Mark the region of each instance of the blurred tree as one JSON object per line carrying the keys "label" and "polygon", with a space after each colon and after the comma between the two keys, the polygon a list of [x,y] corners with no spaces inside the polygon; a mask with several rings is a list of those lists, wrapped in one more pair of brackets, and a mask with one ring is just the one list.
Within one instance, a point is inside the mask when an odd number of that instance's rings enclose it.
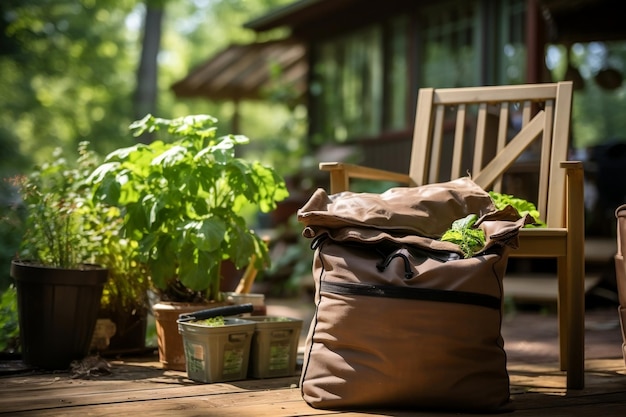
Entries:
{"label": "blurred tree", "polygon": [[[140,61],[138,66],[136,88],[134,98],[134,117],[136,121],[148,114],[156,114],[158,83],[158,65],[157,61],[161,40],[162,23],[164,11],[164,6],[165,0],[146,0],[146,8],[143,26],[143,35]],[[147,144],[151,141],[151,134],[146,132],[138,139]]]}
{"label": "blurred tree", "polygon": [[9,48],[0,57],[0,70],[3,80],[0,84],[0,123],[11,128],[19,139],[20,152],[40,162],[57,146],[75,150],[79,141],[89,139],[99,151],[109,151],[127,139],[127,127],[132,117],[130,95],[134,86],[134,64],[137,47],[125,24],[126,18],[136,4],[136,0],[10,0],[2,2],[2,14],[4,18],[3,44],[6,39]]}
{"label": "blurred tree", "polygon": [[[248,42],[254,40],[254,33],[242,27],[244,22],[265,13],[268,9],[293,2],[286,0],[0,0],[0,137],[0,177],[4,178],[20,173],[26,173],[32,164],[44,162],[56,147],[61,146],[67,155],[72,155],[80,141],[88,140],[96,151],[103,154],[121,146],[128,146],[136,143],[128,130],[129,123],[148,112],[170,118],[192,113],[209,113],[219,118],[226,131],[232,112],[232,104],[197,100],[178,101],[168,88],[194,66],[231,42]],[[18,201],[4,180],[0,195],[0,292],[9,281],[8,266],[20,237],[19,223],[8,222],[8,209]],[[266,136],[276,124],[276,118],[261,115],[249,118],[254,128],[253,139]],[[251,106],[251,113],[263,113],[263,106]]]}
{"label": "blurred tree", "polygon": [[208,109],[224,123],[228,120],[230,106],[198,100],[178,103],[168,87],[199,62],[230,43],[252,41],[256,35],[242,26],[244,22],[290,0],[4,0],[0,4],[0,75],[0,124],[8,127],[19,139],[20,152],[37,161],[44,160],[54,147],[59,146],[72,151],[81,140],[89,140],[97,151],[104,153],[132,141],[127,128],[130,122],[150,112],[168,117],[175,117],[187,112],[204,112]]}

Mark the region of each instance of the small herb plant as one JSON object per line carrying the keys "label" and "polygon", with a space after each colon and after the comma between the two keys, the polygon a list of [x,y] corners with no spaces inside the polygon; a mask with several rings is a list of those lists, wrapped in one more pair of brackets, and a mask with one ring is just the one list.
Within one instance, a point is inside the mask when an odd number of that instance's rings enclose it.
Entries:
{"label": "small herb plant", "polygon": [[193,323],[210,327],[215,327],[224,326],[225,322],[224,317],[220,316],[216,316],[218,317],[213,317],[211,318],[194,321],[193,322]]}
{"label": "small herb plant", "polygon": [[90,167],[81,166],[81,159],[87,153],[85,142],[79,146],[79,165],[72,164],[63,156],[60,148],[54,151],[51,162],[38,166],[27,176],[14,177],[12,181],[19,191],[26,209],[25,233],[21,242],[18,258],[47,266],[63,268],[79,268],[83,264],[93,262],[99,246],[96,236],[88,231],[93,230],[98,220],[92,216],[89,193],[84,181],[89,174]]}
{"label": "small herb plant", "polygon": [[138,250],[162,301],[201,301],[220,300],[221,262],[230,259],[238,269],[244,267],[253,259],[258,269],[270,264],[267,245],[250,227],[244,216],[245,208],[268,212],[276,207],[276,203],[289,195],[284,181],[272,168],[263,165],[257,161],[236,157],[235,148],[250,141],[247,137],[233,134],[217,137],[216,119],[208,115],[194,115],[171,119],[148,116],[131,124],[130,128],[136,137],[150,132],[158,139],[149,144],[139,144],[112,152],[93,173],[89,180],[93,187],[97,200],[121,208],[124,216],[123,228],[125,236],[139,242]]}

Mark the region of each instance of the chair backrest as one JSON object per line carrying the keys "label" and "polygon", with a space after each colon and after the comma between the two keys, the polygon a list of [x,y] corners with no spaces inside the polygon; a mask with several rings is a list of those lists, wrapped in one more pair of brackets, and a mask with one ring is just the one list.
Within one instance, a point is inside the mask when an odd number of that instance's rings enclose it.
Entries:
{"label": "chair backrest", "polygon": [[564,208],[566,177],[559,163],[568,159],[569,136],[572,96],[572,83],[568,81],[555,83],[458,88],[421,88],[419,92],[414,132],[410,170],[410,176],[417,185],[449,180],[468,175],[482,188],[511,194],[535,203],[542,217],[549,227],[565,227]]}

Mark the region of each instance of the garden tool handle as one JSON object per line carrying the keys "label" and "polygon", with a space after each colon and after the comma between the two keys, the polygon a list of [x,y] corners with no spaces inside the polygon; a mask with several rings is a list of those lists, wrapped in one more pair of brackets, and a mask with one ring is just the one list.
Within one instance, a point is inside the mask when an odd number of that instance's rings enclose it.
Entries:
{"label": "garden tool handle", "polygon": [[231,316],[246,313],[251,313],[253,310],[253,306],[250,302],[246,304],[233,305],[218,307],[199,311],[190,313],[184,313],[179,315],[179,321],[183,321],[200,320],[212,318],[220,316]]}

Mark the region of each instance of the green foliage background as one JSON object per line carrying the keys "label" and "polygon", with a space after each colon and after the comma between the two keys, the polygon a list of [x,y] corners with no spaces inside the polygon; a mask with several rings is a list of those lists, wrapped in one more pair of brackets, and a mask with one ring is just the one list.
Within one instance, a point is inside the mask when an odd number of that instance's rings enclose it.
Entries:
{"label": "green foliage background", "polygon": [[[152,7],[162,7],[164,12],[158,67],[157,115],[163,117],[178,117],[187,114],[213,114],[221,120],[220,130],[229,131],[234,108],[231,103],[216,103],[201,99],[178,100],[169,89],[172,84],[186,75],[189,70],[231,42],[249,42],[255,39],[255,33],[243,28],[243,23],[291,0],[121,0],[1,0],[0,5],[0,176],[3,180],[0,187],[0,292],[10,284],[9,265],[21,237],[19,201],[4,179],[15,175],[28,173],[31,166],[47,161],[55,148],[60,147],[68,157],[75,155],[78,143],[86,140],[101,155],[123,146],[133,146],[136,142],[127,128],[135,118],[133,104],[142,40],[142,21],[148,1]],[[271,140],[278,135],[277,131],[289,117],[286,111],[279,112],[253,103],[246,103],[242,109],[242,129],[254,140]]]}

